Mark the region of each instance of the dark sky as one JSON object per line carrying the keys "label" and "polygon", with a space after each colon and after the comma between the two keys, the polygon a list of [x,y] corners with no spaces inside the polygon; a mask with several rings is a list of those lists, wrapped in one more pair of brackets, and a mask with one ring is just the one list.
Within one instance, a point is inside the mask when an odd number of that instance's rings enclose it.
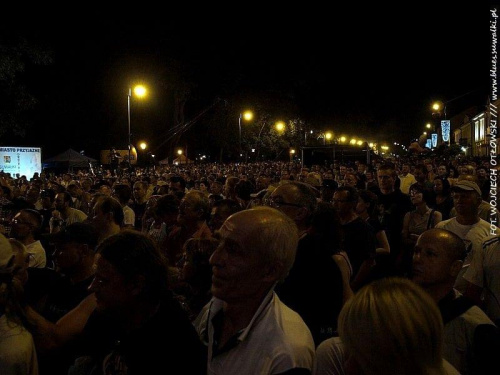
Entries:
{"label": "dark sky", "polygon": [[[192,83],[190,97],[186,104],[186,121],[195,116],[219,97],[235,108],[251,107],[257,99],[265,101],[282,117],[301,117],[313,127],[375,139],[407,143],[419,134],[430,117],[430,103],[436,99],[447,101],[470,92],[461,99],[450,102],[447,109],[449,116],[470,104],[485,103],[488,92],[489,57],[488,8],[476,1],[466,6],[415,3],[403,6],[364,6],[357,3],[347,7],[303,5],[299,8],[268,9],[251,2],[240,8],[201,9],[193,3],[188,10],[171,12],[161,7],[135,11],[125,16],[91,10],[57,13],[31,21],[16,22],[11,30],[28,35],[37,43],[42,43],[54,52],[54,63],[47,67],[28,68],[29,85],[39,100],[35,127],[29,129],[24,139],[9,137],[1,142],[13,145],[40,146],[46,158],[71,146],[97,158],[97,150],[111,147],[125,148],[127,141],[127,90],[132,83],[140,80],[146,82],[151,92],[147,100],[132,103],[132,130],[134,141],[145,139],[160,156],[168,151],[161,149],[164,135],[173,124],[173,89],[186,78]],[[202,132],[204,118],[197,125]]]}

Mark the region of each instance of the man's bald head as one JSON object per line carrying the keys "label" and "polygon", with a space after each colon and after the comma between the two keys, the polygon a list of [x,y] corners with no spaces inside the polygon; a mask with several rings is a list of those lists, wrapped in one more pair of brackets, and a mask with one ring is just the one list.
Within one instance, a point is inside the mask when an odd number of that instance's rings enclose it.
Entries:
{"label": "man's bald head", "polygon": [[298,232],[297,227],[293,221],[287,216],[278,210],[268,207],[257,207],[252,209],[238,212],[232,215],[225,221],[220,230],[221,237],[231,239],[237,242],[240,246],[248,251],[258,251],[262,259],[267,265],[280,267],[279,279],[284,279],[292,266],[295,259],[296,250],[298,243]]}
{"label": "man's bald head", "polygon": [[450,260],[451,263],[456,260],[463,261],[465,258],[466,252],[466,248],[464,243],[462,239],[454,233],[444,229],[434,228],[426,231],[419,237],[418,241],[423,242],[423,241],[434,242],[443,249]]}
{"label": "man's bald head", "polygon": [[465,246],[462,240],[458,236],[451,232],[443,229],[431,229],[421,234],[416,243],[414,250],[412,266],[412,280],[427,290],[432,290],[436,299],[438,300],[448,293],[452,289],[456,279],[462,267],[465,254]]}

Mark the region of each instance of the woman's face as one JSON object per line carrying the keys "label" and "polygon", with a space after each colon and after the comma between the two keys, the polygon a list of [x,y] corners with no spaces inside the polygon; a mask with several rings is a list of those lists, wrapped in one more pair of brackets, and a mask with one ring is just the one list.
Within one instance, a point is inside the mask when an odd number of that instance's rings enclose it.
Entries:
{"label": "woman's face", "polygon": [[423,202],[423,193],[416,190],[410,190],[410,195],[411,201],[413,205],[417,205]]}
{"label": "woman's face", "polygon": [[436,179],[435,181],[434,179],[434,189],[435,193],[442,193],[443,189],[443,183],[440,179]]}

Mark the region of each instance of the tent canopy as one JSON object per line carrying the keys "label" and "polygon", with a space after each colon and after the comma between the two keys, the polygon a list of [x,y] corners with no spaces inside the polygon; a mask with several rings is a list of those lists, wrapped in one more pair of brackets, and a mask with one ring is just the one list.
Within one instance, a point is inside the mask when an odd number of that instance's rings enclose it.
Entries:
{"label": "tent canopy", "polygon": [[43,163],[44,168],[89,168],[89,162],[97,162],[97,160],[83,155],[72,149],[68,149],[62,153],[51,158],[45,159]]}
{"label": "tent canopy", "polygon": [[193,160],[189,159],[184,155],[180,155],[175,159],[173,160],[173,164],[177,165],[180,164],[192,164],[193,162]]}

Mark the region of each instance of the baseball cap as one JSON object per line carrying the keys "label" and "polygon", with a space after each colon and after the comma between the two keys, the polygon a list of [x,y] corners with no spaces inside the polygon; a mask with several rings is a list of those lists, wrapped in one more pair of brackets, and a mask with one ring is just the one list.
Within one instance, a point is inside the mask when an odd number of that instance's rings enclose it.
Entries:
{"label": "baseball cap", "polygon": [[87,244],[89,247],[94,248],[97,246],[98,240],[98,235],[96,229],[89,223],[79,222],[71,224],[64,228],[59,232],[48,236],[49,240],[57,243],[61,243],[76,242],[82,244]]}
{"label": "baseball cap", "polygon": [[451,191],[458,190],[472,191],[476,191],[479,195],[481,195],[481,191],[479,187],[475,182],[467,180],[459,180],[451,187]]}

